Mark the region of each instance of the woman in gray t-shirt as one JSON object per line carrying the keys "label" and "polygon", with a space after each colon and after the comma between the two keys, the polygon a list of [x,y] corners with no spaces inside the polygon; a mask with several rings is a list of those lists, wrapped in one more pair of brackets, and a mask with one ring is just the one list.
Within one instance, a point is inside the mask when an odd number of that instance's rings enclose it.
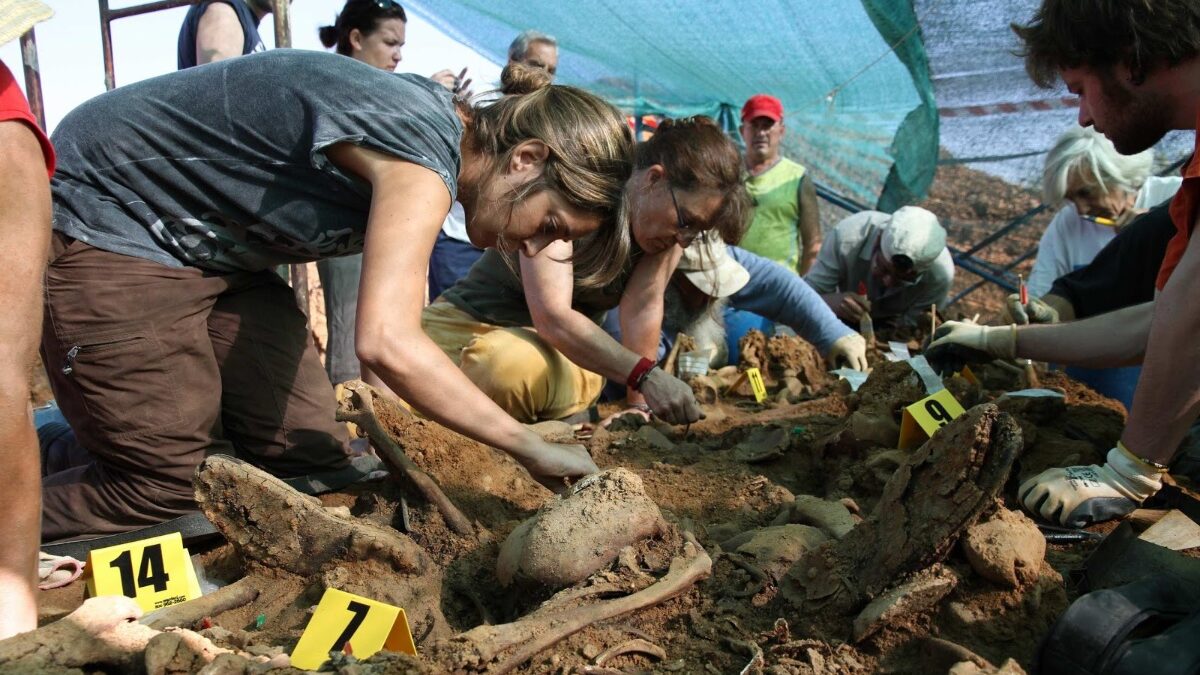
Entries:
{"label": "woman in gray t-shirt", "polygon": [[580,242],[574,263],[602,282],[617,275],[630,250],[620,193],[632,169],[630,132],[616,109],[580,89],[550,85],[543,72],[521,67],[505,69],[506,99],[478,111],[456,103],[441,85],[413,75],[390,74],[342,55],[280,50],[211,64],[122,87],[79,106],[56,129],[60,168],[53,181],[55,235],[47,277],[43,354],[58,403],[94,462],[45,478],[44,539],[130,530],[193,510],[191,473],[207,453],[239,454],[285,477],[346,466],[345,430],[334,422],[334,397],[290,292],[272,270],[275,266],[364,252],[357,341],[358,354],[385,383],[431,419],[511,454],[538,480],[550,486],[598,470],[582,446],[548,443],[504,413],[460,372],[420,329],[425,271],[431,247],[453,199],[463,202],[474,243],[534,253],[565,237]]}

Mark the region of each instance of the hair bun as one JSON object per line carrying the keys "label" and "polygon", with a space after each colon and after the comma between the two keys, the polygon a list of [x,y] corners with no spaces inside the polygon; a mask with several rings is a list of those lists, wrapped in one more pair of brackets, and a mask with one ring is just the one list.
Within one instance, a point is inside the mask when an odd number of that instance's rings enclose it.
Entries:
{"label": "hair bun", "polygon": [[335,25],[327,25],[319,27],[318,34],[320,42],[327,48],[332,48],[336,46],[338,42],[339,32]]}
{"label": "hair bun", "polygon": [[519,95],[528,94],[551,85],[553,78],[545,69],[518,63],[509,63],[502,71],[500,81],[500,92],[505,95]]}

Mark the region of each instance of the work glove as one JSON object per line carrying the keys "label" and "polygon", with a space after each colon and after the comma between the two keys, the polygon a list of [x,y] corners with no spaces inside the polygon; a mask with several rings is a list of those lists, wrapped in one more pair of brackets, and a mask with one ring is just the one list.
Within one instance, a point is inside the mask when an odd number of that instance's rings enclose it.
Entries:
{"label": "work glove", "polygon": [[1057,310],[1039,299],[1032,299],[1024,305],[1021,304],[1019,294],[1015,293],[1007,296],[1005,304],[1006,314],[1012,323],[1023,325],[1032,323],[1037,324],[1053,324],[1059,322],[1059,314]]}
{"label": "work glove", "polygon": [[862,335],[851,332],[834,341],[829,350],[827,358],[835,367],[839,367],[840,362],[855,370],[865,372],[869,369],[866,356],[866,342]]}
{"label": "work glove", "polygon": [[689,424],[697,421],[703,417],[693,391],[687,383],[666,373],[658,367],[653,367],[642,383],[640,390],[654,414],[669,424]]}
{"label": "work glove", "polygon": [[933,340],[924,351],[927,360],[938,373],[959,372],[966,364],[988,362],[997,358],[1014,358],[1016,345],[1016,325],[993,327],[955,321],[948,321],[940,326],[934,334]]}
{"label": "work glove", "polygon": [[1119,445],[1108,452],[1106,463],[1102,466],[1091,465],[1049,469],[1023,483],[1018,490],[1018,498],[1027,510],[1047,520],[1069,527],[1082,527],[1092,523],[1113,519],[1130,513],[1161,488],[1163,471],[1141,460]]}

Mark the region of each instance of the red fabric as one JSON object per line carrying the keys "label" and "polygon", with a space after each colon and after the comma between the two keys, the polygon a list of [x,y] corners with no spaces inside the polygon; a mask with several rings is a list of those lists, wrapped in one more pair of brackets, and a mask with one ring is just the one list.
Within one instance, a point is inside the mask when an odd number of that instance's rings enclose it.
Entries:
{"label": "red fabric", "polygon": [[28,103],[11,72],[4,64],[0,62],[0,121],[19,120],[25,122],[31,129],[41,144],[46,164],[48,175],[53,175],[55,164],[55,155],[51,142],[39,126],[29,107]]}
{"label": "red fabric", "polygon": [[[1197,137],[1196,153],[1183,172],[1183,183],[1169,207],[1171,217],[1177,231],[1168,244],[1156,282],[1157,289],[1162,290],[1182,258],[1187,248],[1200,206],[1200,133]],[[1200,130],[1200,118],[1197,119],[1197,129]]]}
{"label": "red fabric", "polygon": [[642,357],[632,370],[627,378],[627,387],[635,391],[639,391],[644,377],[656,364],[651,359]]}

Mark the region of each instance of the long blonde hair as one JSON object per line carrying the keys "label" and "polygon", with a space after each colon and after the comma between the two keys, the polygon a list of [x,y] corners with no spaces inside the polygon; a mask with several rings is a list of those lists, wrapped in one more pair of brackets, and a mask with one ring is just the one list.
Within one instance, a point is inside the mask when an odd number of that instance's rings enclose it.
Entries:
{"label": "long blonde hair", "polygon": [[575,241],[572,259],[577,287],[588,288],[603,287],[617,277],[629,258],[631,245],[627,209],[623,196],[624,184],[633,171],[633,140],[627,123],[616,108],[594,95],[574,87],[550,84],[550,75],[542,69],[511,62],[501,73],[501,91],[505,96],[491,105],[466,111],[466,135],[471,145],[491,162],[493,176],[503,171],[515,146],[533,138],[546,144],[550,151],[541,177],[518,190],[511,204],[516,204],[542,190],[554,190],[573,206],[599,216],[602,224],[596,231]]}

